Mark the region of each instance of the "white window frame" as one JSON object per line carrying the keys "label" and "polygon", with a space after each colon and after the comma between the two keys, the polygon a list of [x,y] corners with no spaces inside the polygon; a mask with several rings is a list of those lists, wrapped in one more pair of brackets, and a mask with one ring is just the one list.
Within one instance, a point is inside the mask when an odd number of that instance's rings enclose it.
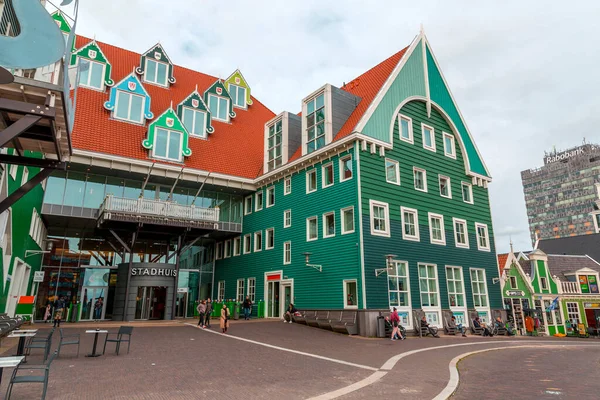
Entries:
{"label": "white window frame", "polygon": [[27,166],[24,166],[23,169],[22,177],[21,182],[21,186],[25,185],[28,182],[29,178],[29,170]]}
{"label": "white window frame", "polygon": [[[446,241],[444,221],[444,216],[440,214],[434,213],[429,212],[428,215],[429,227],[430,239],[430,243],[440,245],[446,245]],[[433,238],[433,231],[432,220],[435,219],[439,219],[441,224],[441,234],[442,238],[441,240]]]}
{"label": "white window frame", "polygon": [[[228,98],[211,93],[209,93],[207,99],[208,100],[207,105],[208,108],[211,113],[211,119],[222,122],[229,122],[230,118],[229,113],[229,102],[232,101]],[[211,97],[216,97],[218,100],[223,99],[227,102],[226,109],[226,119],[222,119],[218,117],[218,116],[220,109],[221,102],[217,100],[217,112],[213,112],[210,108],[210,103]]]}
{"label": "white window frame", "polygon": [[[343,299],[344,309],[358,309],[358,286],[357,279],[346,279],[344,280],[343,281]],[[356,305],[347,305],[347,295],[348,297],[347,288],[347,284],[350,283],[354,283],[356,288],[356,296],[355,301]]]}
{"label": "white window frame", "polygon": [[[263,191],[261,190],[255,193],[255,212],[261,211],[263,209],[264,195]],[[260,195],[260,201],[259,203],[258,199]]]}
{"label": "white window frame", "polygon": [[222,259],[223,254],[222,252],[223,242],[217,242],[215,246],[215,259],[218,260]]}
{"label": "white window frame", "polygon": [[[322,218],[323,232],[323,238],[335,237],[336,233],[335,220],[335,213],[336,212],[332,211],[331,212],[327,212],[323,214]],[[333,218],[333,234],[328,234],[327,229],[327,217],[330,216]]]}
{"label": "white window frame", "polygon": [[[275,186],[272,186],[266,189],[266,207],[269,208],[275,205]],[[270,194],[272,194],[272,203],[270,202],[270,198],[271,198]]]}
{"label": "white window frame", "polygon": [[223,258],[230,258],[232,253],[232,248],[231,246],[232,244],[230,239],[229,239],[224,242]]}
{"label": "white window frame", "polygon": [[290,195],[292,190],[291,177],[286,177],[284,180],[284,195]]}
{"label": "white window frame", "polygon": [[[394,266],[394,270],[392,274],[388,274],[388,304],[390,308],[396,307],[398,311],[408,314],[406,322],[401,319],[401,324],[407,328],[412,327],[412,306],[409,263],[407,261],[397,260],[393,260]],[[407,305],[399,305],[400,293],[404,293],[406,295]],[[398,303],[397,305],[390,303],[390,294],[395,292],[398,299]],[[405,269],[406,275],[398,275],[398,264],[405,264]],[[400,286],[398,280],[404,277],[406,282],[405,290],[400,290]],[[390,290],[390,280],[396,279],[397,290]]]}
{"label": "white window frame", "polygon": [[[248,215],[252,213],[252,195],[248,195],[250,196],[246,196],[244,200],[244,215]],[[248,204],[248,200],[250,200],[249,202]]]}
{"label": "white window frame", "polygon": [[239,256],[241,252],[241,238],[240,236],[233,238],[233,256]]}
{"label": "white window frame", "polygon": [[[314,241],[318,240],[318,217],[316,216],[311,216],[313,217],[308,217],[306,220],[306,240],[309,241]],[[316,233],[316,237],[312,238],[310,236],[310,221],[311,221],[314,220],[316,224],[316,228],[315,231]]]}
{"label": "white window frame", "polygon": [[[269,250],[274,248],[275,247],[274,228],[269,228],[265,230],[265,250]],[[271,236],[273,242],[272,245],[273,246],[269,246],[269,236]]]}
{"label": "white window frame", "polygon": [[[407,143],[414,144],[414,140],[412,122],[412,118],[409,117],[398,113],[399,138],[401,140],[407,142]],[[402,135],[402,119],[406,120],[408,123],[409,137],[405,139]]]}
{"label": "white window frame", "polygon": [[[472,184],[470,183],[465,182],[461,182],[461,194],[463,202],[470,204],[474,204],[473,195]],[[469,188],[469,191],[470,201],[466,201],[464,195],[464,189],[463,189],[465,186]]]}
{"label": "white window frame", "polygon": [[[143,81],[148,83],[155,84],[162,87],[168,87],[169,71],[169,64],[164,62],[153,59],[147,56],[145,59],[145,67],[144,72]],[[154,80],[148,80],[148,62],[153,62],[157,64],[155,71],[155,75]],[[165,79],[164,84],[158,81],[158,64],[166,65],[165,72]]]}
{"label": "white window frame", "polygon": [[[567,313],[567,317],[570,322],[573,323],[573,321],[572,317],[575,316],[575,310],[576,312],[577,324],[581,323],[581,314],[578,302],[566,302],[565,305],[566,305]],[[573,329],[577,329],[576,325]],[[575,307],[572,306],[574,305]]]}
{"label": "white window frame", "polygon": [[[475,228],[477,243],[478,250],[483,251],[491,251],[490,239],[488,227],[486,224],[479,223],[475,223]],[[484,230],[485,234],[485,241],[487,245],[482,247],[481,242],[481,238],[482,238],[479,232],[480,227]]]}
{"label": "white window frame", "polygon": [[[421,123],[422,143],[424,149],[434,152],[436,152],[435,129],[431,126],[424,123]],[[427,146],[425,140],[425,129],[429,129],[431,132],[431,138],[432,146]]]}
{"label": "white window frame", "polygon": [[[455,246],[461,248],[470,248],[468,232],[468,228],[467,221],[463,219],[455,218],[453,218],[453,228],[454,234]],[[464,232],[466,244],[460,243],[459,244],[457,233],[456,225],[457,223],[463,225],[464,227],[465,232]]]}
{"label": "white window frame", "polygon": [[518,287],[518,282],[516,277],[514,276],[509,276],[509,284],[511,289],[517,289]]}
{"label": "white window frame", "polygon": [[[185,110],[189,110],[193,112],[192,130],[188,130],[191,137],[195,137],[206,138],[206,125],[207,113],[201,110],[196,109],[189,107],[183,106],[181,114],[181,121],[183,125],[187,128],[184,121]],[[203,114],[203,120],[202,129],[200,134],[193,132],[196,127],[197,121],[197,114]]]}
{"label": "white window frame", "polygon": [[245,290],[244,286],[245,280],[242,278],[238,279],[237,278],[236,295],[236,300],[239,302],[243,302],[244,300],[244,294],[245,294],[244,290]]}
{"label": "white window frame", "polygon": [[288,265],[291,264],[291,241],[285,241],[283,247],[283,263],[284,265]]}
{"label": "white window frame", "polygon": [[[445,266],[448,301],[449,308],[453,311],[458,311],[465,312],[465,319],[467,319],[466,316],[467,304],[468,304],[466,295],[463,268],[459,266],[449,265]],[[458,269],[460,276],[460,289],[463,291],[459,294],[455,289],[452,293],[449,288],[449,281],[454,282],[454,286],[456,290],[456,285],[457,279],[455,278],[455,274]],[[463,301],[463,306],[458,305],[452,306],[451,303],[451,295],[455,295],[455,301],[457,304],[457,296],[462,294]],[[449,279],[448,272],[449,268],[450,269],[454,270],[452,279]]]}
{"label": "white window frame", "polygon": [[289,209],[284,211],[284,219],[283,226],[284,228],[288,228],[291,227],[292,223],[291,216],[291,209]]}
{"label": "white window frame", "polygon": [[[433,324],[428,318],[428,322],[434,326],[438,326],[439,327],[443,326],[441,319],[441,302],[439,284],[439,274],[438,269],[436,264],[429,263],[419,262],[417,266],[417,271],[419,290],[419,300],[421,307],[427,317],[427,313],[433,313],[437,314],[437,318],[438,324]],[[420,267],[421,265],[428,266],[434,266],[433,270],[435,271],[435,279],[437,294],[437,306],[424,306],[422,300],[422,294],[426,293],[428,296],[434,293],[429,291],[429,284],[427,284],[428,291],[424,292],[421,291],[421,282]],[[427,275],[427,277],[423,277],[428,281],[432,278]]]}
{"label": "white window frame", "polygon": [[243,254],[247,254],[251,253],[252,249],[252,244],[251,240],[252,234],[245,234],[243,238]]}
{"label": "white window frame", "polygon": [[[423,192],[428,192],[427,181],[427,171],[424,169],[416,167],[413,167],[413,185],[415,190]],[[416,183],[416,173],[418,172],[422,172],[423,174],[423,179],[424,187],[423,189],[417,188]]]}
{"label": "white window frame", "polygon": [[16,180],[18,169],[18,165],[15,164],[11,164],[9,169],[9,173],[13,180],[13,181]]}
{"label": "white window frame", "polygon": [[[180,162],[182,161],[182,152],[181,150],[184,139],[183,133],[178,131],[173,130],[161,127],[156,127],[154,137],[154,144],[152,148],[152,157],[157,159],[173,161]],[[156,154],[157,148],[158,130],[162,130],[167,132],[167,136],[165,156],[159,156]],[[171,141],[170,140],[170,136],[173,134],[179,135],[179,147],[177,153],[178,158],[171,158],[169,157]]]}
{"label": "white window frame", "polygon": [[[136,124],[144,124],[145,118],[145,103],[147,99],[146,96],[140,95],[138,94],[117,89],[115,96],[115,105],[114,110],[112,114],[113,118],[117,120],[130,122]],[[140,120],[138,121],[131,119],[131,107],[132,101],[129,101],[128,114],[128,118],[122,118],[117,115],[118,105],[120,96],[119,95],[121,92],[125,95],[136,96],[142,98],[142,102],[140,112]]]}
{"label": "white window frame", "polygon": [[[90,64],[90,70],[89,70],[87,82],[83,82],[79,81],[78,85],[95,90],[104,91],[104,87],[105,83],[104,81],[106,69],[106,64],[104,63],[93,60],[83,57],[77,57],[77,62],[79,66],[82,59],[86,61]],[[101,77],[100,82],[100,87],[97,87],[90,84],[91,76],[92,64],[101,65],[102,69]],[[81,70],[79,70],[79,80],[81,75]]]}
{"label": "white window frame", "polygon": [[[335,171],[334,167],[333,162],[328,162],[330,163],[323,164],[321,168],[322,182],[322,188],[325,188],[333,186],[335,182]],[[327,168],[331,168],[331,174],[332,182],[329,184],[326,183],[326,170]]]}
{"label": "white window frame", "polygon": [[[485,269],[481,268],[470,268],[469,270],[470,274],[470,278],[472,291],[473,301],[474,308],[478,311],[487,312],[489,311],[490,304],[489,299],[489,291],[487,285],[487,280],[486,273]],[[474,286],[475,282],[479,283],[483,282],[485,291],[485,295],[480,294],[478,288],[476,293]],[[478,280],[474,282],[472,273],[475,271],[482,271],[483,281]],[[476,295],[480,298],[485,297],[486,305],[484,306],[476,304]]]}
{"label": "white window frame", "polygon": [[[390,227],[389,208],[389,204],[387,203],[374,200],[369,200],[370,210],[370,225],[371,235],[390,237]],[[374,207],[380,207],[384,208],[384,216],[385,230],[375,230],[374,217]]]}
{"label": "white window frame", "polygon": [[[403,240],[416,241],[420,241],[420,231],[418,215],[418,211],[419,210],[401,206],[400,210],[401,216],[402,232],[402,236]],[[405,213],[413,215],[414,219],[415,231],[415,235],[406,234],[405,229]]]}
{"label": "white window frame", "polygon": [[254,232],[254,252],[258,252],[262,251],[263,247],[262,238],[263,235],[262,230],[260,231]]}
{"label": "white window frame", "polygon": [[547,277],[540,277],[540,286],[541,290],[547,290],[549,289],[548,285],[548,281]]}
{"label": "white window frame", "polygon": [[[440,196],[445,198],[452,199],[452,195],[451,178],[447,176],[439,174],[438,177],[438,184],[439,188]],[[448,191],[448,195],[444,195],[442,192],[441,186],[442,180],[446,180],[447,182]]]}
{"label": "white window frame", "polygon": [[[341,235],[348,234],[355,232],[354,208],[353,206],[352,206],[348,207],[347,207],[340,210],[341,231]],[[352,213],[352,230],[345,230],[345,213],[349,211],[353,212]]]}
{"label": "white window frame", "polygon": [[225,297],[225,282],[226,281],[222,280],[218,282],[218,301],[223,301]]}
{"label": "white window frame", "polygon": [[[352,155],[350,154],[345,156],[344,156],[339,159],[339,181],[342,182],[353,179],[352,159]],[[344,168],[345,162],[350,159],[350,166],[351,164],[350,173],[350,177],[344,177]]]}
{"label": "white window frame", "polygon": [[252,277],[253,278],[248,278],[247,287],[247,295],[252,302],[253,303],[255,302],[256,286],[256,278]]}
{"label": "white window frame", "polygon": [[[443,138],[444,152],[445,156],[450,157],[448,158],[456,159],[456,151],[455,140],[454,136],[446,132],[442,132]],[[451,142],[451,152],[448,152],[448,150],[446,147],[446,138],[449,138]]]}
{"label": "white window frame", "polygon": [[244,93],[243,100],[243,104],[241,105],[238,104],[232,100],[232,103],[234,107],[243,109],[247,109],[246,98],[246,94],[248,89],[246,87],[229,83],[228,87],[228,91],[231,97],[232,90],[232,86],[235,89],[236,101],[239,101],[239,93],[238,89],[243,89]]}
{"label": "white window frame", "polygon": [[[392,184],[399,185],[401,184],[400,173],[399,163],[398,161],[387,158],[385,158],[384,165],[385,174],[386,182]],[[389,180],[387,172],[388,172],[388,163],[391,164],[390,167],[393,166],[394,168],[396,180],[394,181]]]}
{"label": "white window frame", "polygon": [[[317,191],[318,187],[317,175],[316,170],[315,168],[312,169],[306,172],[306,193],[312,193]],[[314,189],[310,190],[310,177],[314,174],[315,180],[314,178],[315,185]]]}

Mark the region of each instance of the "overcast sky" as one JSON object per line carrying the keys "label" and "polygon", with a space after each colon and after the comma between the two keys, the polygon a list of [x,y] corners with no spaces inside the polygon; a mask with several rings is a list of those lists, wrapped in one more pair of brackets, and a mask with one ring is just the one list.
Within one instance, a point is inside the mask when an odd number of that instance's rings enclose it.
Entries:
{"label": "overcast sky", "polygon": [[490,192],[497,251],[508,251],[511,236],[517,250],[531,248],[520,171],[542,165],[544,150],[580,145],[585,136],[588,142],[600,142],[600,53],[598,46],[600,35],[600,1],[507,1],[497,2],[463,1],[435,1],[419,2],[342,0],[338,1],[187,0],[107,0],[101,1],[81,0],[77,33],[141,53],[160,40],[174,63],[223,78],[239,67],[252,88],[252,94],[275,112],[300,110],[301,99],[325,83],[340,86],[409,44],[422,24],[460,109],[493,177]]}

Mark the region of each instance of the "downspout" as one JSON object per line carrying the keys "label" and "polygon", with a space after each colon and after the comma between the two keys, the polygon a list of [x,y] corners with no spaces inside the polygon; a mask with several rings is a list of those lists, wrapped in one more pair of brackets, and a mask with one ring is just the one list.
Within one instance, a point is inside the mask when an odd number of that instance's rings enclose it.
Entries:
{"label": "downspout", "polygon": [[358,212],[359,220],[358,224],[359,228],[359,271],[361,275],[362,287],[362,299],[363,309],[367,309],[366,285],[365,278],[364,255],[363,227],[362,204],[361,184],[360,175],[360,149],[359,140],[355,141],[354,151],[356,162],[357,177],[358,199]]}

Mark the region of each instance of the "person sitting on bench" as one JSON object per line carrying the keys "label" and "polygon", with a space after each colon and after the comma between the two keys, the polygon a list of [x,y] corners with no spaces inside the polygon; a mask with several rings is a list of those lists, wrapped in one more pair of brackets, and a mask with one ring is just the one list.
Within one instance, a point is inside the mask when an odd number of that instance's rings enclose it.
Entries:
{"label": "person sitting on bench", "polygon": [[477,316],[473,321],[473,325],[475,328],[479,328],[483,329],[483,336],[488,336],[492,337],[493,335],[489,329],[485,324],[486,323],[481,322],[479,316]]}
{"label": "person sitting on bench", "polygon": [[463,337],[466,337],[466,328],[461,324],[457,324],[456,321],[456,317],[453,315],[451,318],[451,319],[448,324],[449,328],[454,329],[458,331],[462,334]]}
{"label": "person sitting on bench", "polygon": [[431,327],[427,321],[425,316],[423,316],[420,322],[421,328],[427,328],[430,334],[432,334],[433,337],[439,338],[439,337],[438,333],[437,335],[438,329],[434,327]]}
{"label": "person sitting on bench", "polygon": [[291,302],[288,306],[288,308],[284,316],[284,322],[294,323],[293,322],[293,316],[297,313],[297,309],[295,307]]}
{"label": "person sitting on bench", "polygon": [[514,334],[512,331],[512,327],[510,327],[508,323],[506,324],[503,322],[500,316],[498,316],[495,321],[495,324],[498,329],[498,332],[503,332],[501,331],[505,330],[507,335],[509,336],[513,336]]}

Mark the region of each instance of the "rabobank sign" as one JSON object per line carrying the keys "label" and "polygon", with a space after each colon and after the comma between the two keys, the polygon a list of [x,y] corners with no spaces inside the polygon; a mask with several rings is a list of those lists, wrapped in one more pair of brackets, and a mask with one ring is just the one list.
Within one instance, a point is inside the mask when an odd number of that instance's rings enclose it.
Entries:
{"label": "rabobank sign", "polygon": [[545,165],[546,164],[550,164],[556,162],[563,161],[568,159],[585,153],[585,149],[581,147],[575,149],[569,150],[559,153],[551,155],[546,156],[544,160]]}

